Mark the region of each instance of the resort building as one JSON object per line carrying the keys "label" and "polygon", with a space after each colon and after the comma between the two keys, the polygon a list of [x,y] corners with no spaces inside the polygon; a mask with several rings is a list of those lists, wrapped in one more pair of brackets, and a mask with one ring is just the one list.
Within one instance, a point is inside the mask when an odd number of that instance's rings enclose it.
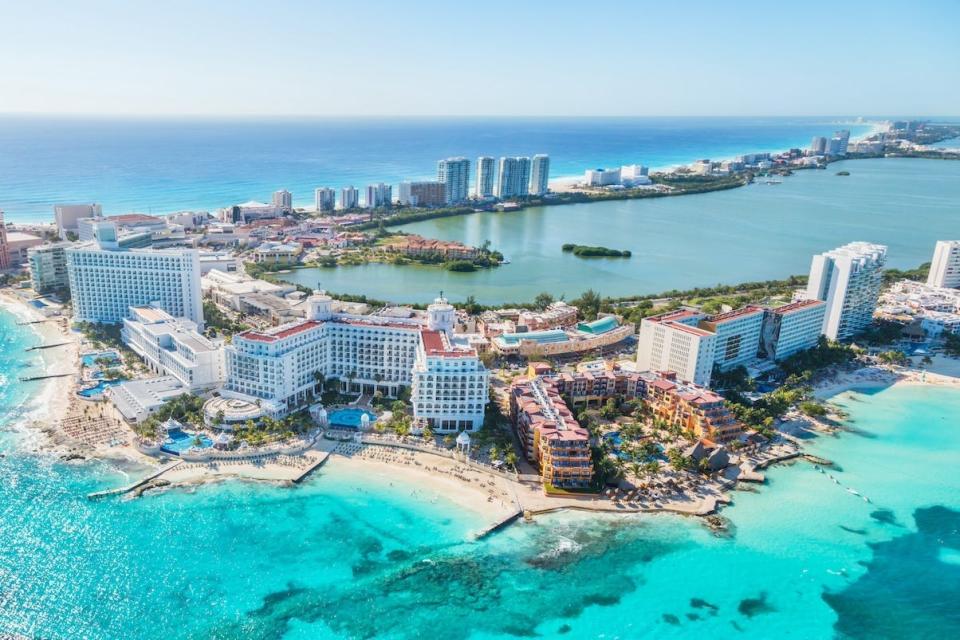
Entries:
{"label": "resort building", "polygon": [[680,380],[703,386],[709,386],[716,352],[717,337],[715,333],[698,327],[698,323],[707,317],[698,311],[685,309],[643,319],[641,323],[638,339],[638,353],[637,366],[640,371],[664,371],[673,372]]}
{"label": "resort building", "polygon": [[[438,431],[477,428],[482,425],[482,407],[478,414],[476,406],[488,393],[475,387],[487,374],[473,349],[451,344],[455,309],[440,297],[427,309],[427,319],[403,317],[399,314],[367,316],[333,312],[331,297],[320,294],[308,298],[306,320],[281,325],[264,331],[247,331],[237,334],[226,348],[227,381],[221,393],[224,397],[259,407],[261,415],[280,416],[307,405],[319,381],[337,379],[344,391],[371,394],[379,390],[389,396],[396,396],[401,387],[410,387],[415,373],[420,378],[413,396],[414,418],[418,424],[434,424]],[[444,333],[443,339],[433,336],[435,332]]]}
{"label": "resort building", "polygon": [[275,205],[256,201],[250,201],[230,207],[219,210],[219,217],[222,222],[245,224],[254,220],[275,218],[282,215],[282,210]]}
{"label": "resort building", "polygon": [[827,302],[822,333],[831,339],[838,340],[848,339],[863,331],[871,324],[882,284],[887,250],[886,246],[864,242],[854,242],[813,257],[807,288],[806,297]]}
{"label": "resort building", "polygon": [[804,300],[765,310],[761,336],[761,354],[773,361],[779,361],[797,353],[815,347],[822,333],[823,322],[827,304],[819,300]]}
{"label": "resort building", "polygon": [[620,324],[616,317],[608,316],[592,322],[578,323],[574,329],[555,329],[502,333],[493,337],[491,343],[494,350],[502,355],[541,356],[555,356],[587,352],[616,344],[633,335],[635,326],[631,323]]}
{"label": "resort building", "polygon": [[329,212],[334,210],[336,205],[335,198],[336,200],[335,190],[327,187],[324,187],[315,189],[315,209],[319,212]]}
{"label": "resort building", "polygon": [[162,407],[166,402],[187,392],[187,388],[182,385],[177,378],[170,376],[163,376],[154,378],[138,380],[131,380],[105,389],[104,394],[127,421],[131,423],[140,423]]}
{"label": "resort building", "polygon": [[456,241],[444,241],[424,238],[418,235],[399,236],[396,241],[389,242],[384,248],[389,251],[411,256],[440,256],[446,259],[458,259],[471,260],[479,256],[480,252],[477,248],[468,246]]}
{"label": "resort building", "polygon": [[811,142],[810,149],[810,155],[823,155],[826,151],[827,145],[827,141],[826,137],[820,136],[814,136]]}
{"label": "resort building", "polygon": [[698,327],[713,333],[716,337],[714,357],[714,366],[724,371],[740,366],[746,366],[756,360],[758,356],[764,315],[763,309],[755,306],[748,306],[740,309],[711,316],[699,322]]}
{"label": "resort building", "polygon": [[130,307],[150,304],[161,308],[173,316],[190,319],[202,328],[203,324],[199,256],[197,250],[165,250],[141,249],[124,251],[106,249],[93,243],[77,245],[65,249],[69,287],[71,292],[74,322],[119,323],[127,316]]}
{"label": "resort building", "polygon": [[493,197],[495,193],[496,175],[496,160],[492,157],[482,156],[477,159],[477,171],[475,189],[475,196],[480,199],[489,198]]}
{"label": "resort building", "polygon": [[612,169],[596,168],[598,169],[589,169],[585,171],[584,182],[587,186],[598,187],[617,185],[621,183],[621,172],[620,168]]}
{"label": "resort building", "polygon": [[[6,268],[16,268],[28,263],[29,257],[29,251],[33,248],[41,246],[44,242],[43,238],[35,235],[18,231],[9,231],[4,227],[2,242],[4,247],[3,251],[6,257]],[[0,224],[2,224],[2,214],[0,214]]]}
{"label": "resort building", "polygon": [[89,218],[98,218],[102,216],[102,207],[98,204],[79,204],[75,205],[57,205],[54,207],[55,221],[59,235],[62,240],[66,240],[68,232],[77,233],[77,224],[80,219]]}
{"label": "resort building", "polygon": [[202,277],[215,269],[223,272],[232,273],[239,271],[239,261],[236,256],[228,252],[205,251],[201,250],[199,253],[200,271]]}
{"label": "resort building", "polygon": [[121,338],[128,347],[140,356],[152,371],[161,375],[171,376],[191,392],[208,390],[221,385],[225,379],[225,359],[222,344],[215,343],[200,333],[195,323],[189,320],[175,318],[161,309],[150,306],[130,307],[129,317],[123,319]]}
{"label": "resort building", "polygon": [[291,265],[298,264],[302,250],[301,244],[295,243],[289,243],[269,241],[262,243],[255,248],[252,253],[252,258],[255,263],[271,265]]}
{"label": "resort building", "polygon": [[522,197],[528,195],[529,191],[530,171],[530,159],[526,157],[500,157],[495,194],[500,199],[518,196]]}
{"label": "resort building", "polygon": [[341,189],[340,206],[338,207],[342,210],[347,210],[357,208],[359,205],[359,191],[352,186],[348,186]]}
{"label": "resort building", "polygon": [[249,301],[264,296],[269,296],[276,299],[278,303],[286,304],[283,297],[297,289],[294,285],[283,283],[275,283],[263,280],[255,279],[245,273],[237,272],[231,273],[215,269],[201,277],[201,289],[203,294],[211,299],[214,303],[241,313],[249,313],[256,305]]}
{"label": "resort building", "polygon": [[445,199],[445,204],[452,204],[462,202],[469,198],[469,184],[470,162],[466,157],[455,157],[438,161],[437,176],[437,181],[444,185]]}
{"label": "resort building", "polygon": [[510,413],[523,447],[526,458],[538,466],[544,485],[549,488],[588,488],[592,482],[593,470],[588,431],[578,423],[551,381],[536,377],[513,382],[510,392]]}
{"label": "resort building", "polygon": [[0,270],[5,270],[9,268],[9,259],[7,247],[7,231],[4,220],[2,210],[0,210]]}
{"label": "resort building", "polygon": [[[28,261],[30,270],[32,287],[39,295],[69,289],[69,282],[65,250],[72,244],[68,242],[60,242],[52,244],[44,245],[32,248],[28,251]],[[0,236],[4,232],[0,231]]]}
{"label": "resort building", "polygon": [[364,203],[366,208],[381,208],[390,207],[392,203],[392,186],[381,182],[376,184],[368,185],[365,191],[365,199]]}
{"label": "resort building", "polygon": [[725,404],[723,397],[699,386],[693,385],[684,385],[663,377],[647,384],[646,400],[654,415],[672,425],[693,433],[697,439],[705,438],[715,442],[727,442],[735,439],[743,432],[743,425],[737,421]]}
{"label": "resort building", "polygon": [[553,329],[563,329],[574,326],[577,322],[578,314],[577,308],[563,301],[557,301],[550,304],[546,309],[539,311],[524,310],[519,312],[516,322],[516,328],[524,329],[528,332]]}
{"label": "resort building", "polygon": [[547,193],[549,189],[549,182],[550,160],[549,156],[544,154],[538,154],[533,156],[531,164],[530,181],[528,190],[531,195],[543,195]]}
{"label": "resort building", "polygon": [[282,190],[275,191],[272,196],[272,202],[273,206],[280,215],[291,213],[293,211],[292,198],[292,194],[285,189],[280,189]]}
{"label": "resort building", "polygon": [[604,366],[600,371],[587,371],[565,372],[554,375],[548,374],[548,378],[558,392],[569,399],[572,404],[599,405],[611,398],[643,398],[646,394],[647,378],[651,374],[624,371]]}
{"label": "resort building", "polygon": [[948,288],[960,288],[960,241],[938,241],[935,247],[927,282],[929,286]]}

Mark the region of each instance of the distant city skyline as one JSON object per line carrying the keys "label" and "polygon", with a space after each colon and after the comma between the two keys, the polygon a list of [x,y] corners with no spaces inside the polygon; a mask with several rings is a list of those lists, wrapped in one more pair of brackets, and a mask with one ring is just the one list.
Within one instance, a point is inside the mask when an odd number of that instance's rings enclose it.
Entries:
{"label": "distant city skyline", "polygon": [[491,0],[481,7],[425,1],[411,7],[375,0],[359,5],[289,1],[266,4],[245,1],[193,3],[182,0],[156,4],[94,0],[82,4],[42,0],[27,4],[8,2],[0,4],[0,21],[10,26],[0,43],[0,113],[148,116],[481,116],[824,115],[845,114],[956,115],[960,99],[960,42],[954,31],[960,19],[959,3],[933,0],[836,4],[818,0],[796,5],[758,3],[718,4],[695,0],[680,5],[622,4],[608,10],[565,1],[520,3]]}

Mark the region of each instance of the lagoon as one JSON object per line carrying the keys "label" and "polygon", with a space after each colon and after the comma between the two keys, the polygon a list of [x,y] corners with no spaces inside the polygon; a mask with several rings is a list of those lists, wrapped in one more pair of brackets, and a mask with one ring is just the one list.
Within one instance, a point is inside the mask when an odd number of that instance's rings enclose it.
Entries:
{"label": "lagoon", "polygon": [[[482,304],[531,301],[541,290],[572,299],[590,287],[608,296],[658,293],[665,290],[770,279],[807,273],[812,255],[851,241],[865,240],[889,245],[889,266],[909,269],[931,259],[935,241],[960,235],[960,162],[916,159],[873,159],[834,163],[826,170],[799,171],[774,186],[761,181],[739,189],[696,195],[533,208],[511,213],[484,213],[425,221],[399,227],[404,232],[479,245],[488,240],[510,260],[510,264],[469,273],[455,273],[432,267],[371,264],[354,267],[300,269],[282,277],[289,281],[334,292],[361,294],[395,302],[428,302],[442,289],[450,299],[461,301],[471,294]],[[632,250],[632,258],[581,258],[561,251],[562,244],[571,242]],[[834,175],[842,169],[851,172],[849,176]]]}

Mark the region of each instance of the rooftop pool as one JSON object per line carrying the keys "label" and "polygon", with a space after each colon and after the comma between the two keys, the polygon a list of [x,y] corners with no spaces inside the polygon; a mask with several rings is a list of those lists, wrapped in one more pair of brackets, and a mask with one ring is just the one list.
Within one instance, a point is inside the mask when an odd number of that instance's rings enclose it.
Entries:
{"label": "rooftop pool", "polygon": [[331,427],[335,427],[360,428],[363,414],[367,416],[372,424],[376,419],[376,415],[370,411],[358,408],[343,408],[330,411],[328,418]]}

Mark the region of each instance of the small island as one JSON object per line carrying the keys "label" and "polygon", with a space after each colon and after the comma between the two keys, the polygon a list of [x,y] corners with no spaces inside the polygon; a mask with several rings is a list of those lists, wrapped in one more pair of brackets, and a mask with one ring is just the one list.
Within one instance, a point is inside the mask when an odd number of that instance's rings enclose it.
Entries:
{"label": "small island", "polygon": [[851,172],[847,171],[843,170],[844,171],[839,171],[835,174],[838,176],[849,176]]}
{"label": "small island", "polygon": [[599,246],[579,245],[571,243],[562,245],[562,251],[572,253],[576,256],[581,257],[620,257],[627,258],[631,257],[632,252],[628,250],[617,250]]}

